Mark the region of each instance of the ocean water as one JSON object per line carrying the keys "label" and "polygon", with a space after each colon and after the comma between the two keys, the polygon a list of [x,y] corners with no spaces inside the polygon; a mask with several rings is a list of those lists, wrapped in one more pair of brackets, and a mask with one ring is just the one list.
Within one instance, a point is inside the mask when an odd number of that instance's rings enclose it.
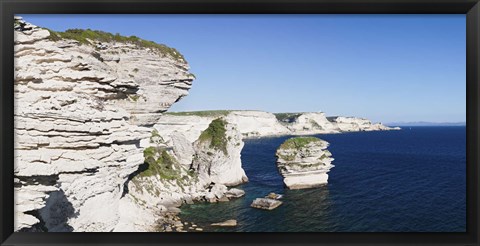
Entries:
{"label": "ocean water", "polygon": [[[329,183],[323,187],[301,190],[289,190],[285,188],[276,167],[274,154],[277,147],[289,136],[246,140],[245,146],[242,152],[242,164],[250,181],[237,187],[246,191],[245,197],[228,202],[213,204],[202,203],[182,206],[180,216],[183,220],[194,222],[207,231],[270,232],[465,232],[466,225],[466,127],[405,127],[400,131],[363,132],[321,135],[315,135],[330,143],[329,150],[333,153],[335,167],[329,172]],[[272,211],[261,210],[249,207],[254,198],[266,196],[269,192],[284,194],[283,205]],[[238,227],[227,228],[209,227],[210,223],[222,221],[235,218],[238,222]]]}

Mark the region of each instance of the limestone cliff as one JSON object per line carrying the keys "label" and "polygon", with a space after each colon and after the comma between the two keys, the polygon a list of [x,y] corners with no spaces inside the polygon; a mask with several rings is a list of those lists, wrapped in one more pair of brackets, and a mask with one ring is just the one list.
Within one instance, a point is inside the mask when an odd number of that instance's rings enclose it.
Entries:
{"label": "limestone cliff", "polygon": [[343,132],[369,131],[395,130],[399,130],[399,128],[392,128],[385,126],[380,123],[372,123],[370,120],[362,118],[354,117],[332,117],[332,121],[336,124],[339,130]]}
{"label": "limestone cliff", "polygon": [[281,135],[299,135],[368,130],[390,130],[380,124],[373,124],[357,118],[337,118],[329,121],[323,113],[302,113],[287,117],[287,123],[272,113],[257,111],[211,111],[163,114],[171,105],[187,95],[194,78],[185,59],[175,49],[132,36],[128,37],[97,31],[78,29],[56,32],[35,26],[16,16],[14,29],[15,39],[15,116],[15,231],[153,231],[164,230],[155,226],[168,221],[171,216],[179,212],[178,205],[195,201],[219,202],[242,196],[244,191],[227,187],[248,181],[242,166],[240,155],[243,145],[242,138]]}
{"label": "limestone cliff", "polygon": [[89,30],[74,30],[58,33],[32,25],[16,16],[14,29],[15,41],[15,106],[15,230],[64,231],[112,231],[120,219],[120,199],[125,191],[124,186],[130,175],[135,172],[144,161],[143,150],[139,145],[141,139],[149,138],[151,130],[140,126],[153,124],[162,112],[185,95],[190,87],[193,77],[188,71],[188,65],[181,55],[173,49],[134,37],[127,37]]}
{"label": "limestone cliff", "polygon": [[223,117],[229,122],[238,126],[238,130],[241,134],[243,138],[249,138],[288,135],[309,135],[346,132],[369,131],[399,130],[399,128],[391,128],[379,123],[373,123],[369,120],[355,117],[328,117],[322,112],[284,113],[272,113],[260,111],[248,110],[215,110],[211,111],[173,112],[168,112],[159,119],[157,126],[164,126],[161,131],[171,132],[174,131],[189,135],[187,138],[191,141],[199,136],[200,129],[205,129],[206,125],[214,118]]}
{"label": "limestone cliff", "polygon": [[208,183],[212,182],[231,186],[240,184],[248,181],[245,173],[242,168],[240,154],[244,144],[240,133],[237,129],[237,125],[233,124],[223,118],[219,118],[214,120],[209,124],[208,128],[203,131],[194,145],[196,151],[192,165],[192,169],[197,172],[202,180],[206,180]]}
{"label": "limestone cliff", "polygon": [[287,140],[276,150],[277,166],[281,174],[284,178],[284,182],[287,187],[291,189],[297,189],[310,188],[325,184],[328,182],[328,176],[327,172],[333,167],[332,163],[331,153],[327,150],[328,142],[322,140],[314,137],[295,137]]}
{"label": "limestone cliff", "polygon": [[[237,126],[229,122],[220,114],[211,114],[207,116],[187,115],[171,115],[167,114],[162,116],[154,127],[150,139],[142,140],[141,145],[146,148],[144,154],[147,166],[139,168],[139,172],[128,184],[128,193],[120,203],[129,210],[123,210],[122,219],[114,231],[157,231],[162,229],[152,227],[152,225],[167,225],[175,222],[165,220],[167,214],[175,214],[179,212],[178,207],[185,203],[191,203],[195,201],[202,201],[211,202],[226,201],[244,195],[243,191],[233,188],[229,189],[227,186],[237,185],[248,180],[241,165],[240,153],[244,144]],[[139,214],[144,220],[138,220]],[[156,222],[150,220],[156,217]]]}
{"label": "limestone cliff", "polygon": [[[341,130],[336,124],[329,121],[323,112],[314,112],[310,113],[301,113],[296,116],[291,117],[289,123],[288,121],[284,123],[293,135],[307,135],[329,133],[337,133],[341,131]],[[282,115],[278,114],[277,117]]]}
{"label": "limestone cliff", "polygon": [[244,137],[260,137],[265,136],[286,135],[290,133],[289,129],[288,129],[277,120],[274,114],[266,112],[258,111],[232,111],[227,115],[227,120],[237,125],[240,131]]}

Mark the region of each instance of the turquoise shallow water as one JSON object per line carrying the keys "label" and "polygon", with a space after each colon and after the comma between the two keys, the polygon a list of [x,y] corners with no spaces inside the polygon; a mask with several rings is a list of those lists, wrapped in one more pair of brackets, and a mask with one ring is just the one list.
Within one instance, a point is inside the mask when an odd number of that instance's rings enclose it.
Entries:
{"label": "turquoise shallow water", "polygon": [[[366,132],[322,135],[317,136],[331,143],[329,149],[333,154],[335,167],[331,170],[328,185],[319,188],[300,190],[289,190],[284,188],[282,179],[275,166],[275,150],[288,136],[247,140],[242,153],[242,163],[250,182],[237,187],[246,191],[246,196],[226,203],[210,204],[204,203],[182,206],[181,219],[194,222],[207,231],[274,232],[302,232],[307,231],[324,232],[454,232],[466,231],[466,186],[465,182],[466,162],[466,137],[465,127],[408,127],[400,131]],[[284,194],[283,205],[272,211],[267,211],[251,208],[250,204],[255,198],[264,196],[270,192]],[[238,222],[238,227],[226,228],[208,227],[210,223],[222,221],[235,218]]]}

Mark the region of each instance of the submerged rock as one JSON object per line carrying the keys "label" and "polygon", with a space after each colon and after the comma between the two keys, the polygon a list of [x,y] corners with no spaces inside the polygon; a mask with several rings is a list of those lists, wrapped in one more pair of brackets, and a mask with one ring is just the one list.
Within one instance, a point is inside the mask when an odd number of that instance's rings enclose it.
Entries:
{"label": "submerged rock", "polygon": [[244,191],[240,189],[234,188],[232,188],[228,190],[225,194],[227,198],[237,198],[241,197],[245,195],[245,191]]}
{"label": "submerged rock", "polygon": [[314,137],[295,137],[287,140],[277,149],[276,153],[278,169],[284,178],[284,182],[287,187],[291,189],[299,189],[316,187],[328,182],[328,176],[327,172],[333,167],[332,163],[331,153],[326,149],[328,146],[328,142],[322,140]]}
{"label": "submerged rock", "polygon": [[265,198],[273,199],[277,200],[282,198],[284,196],[279,194],[278,194],[271,192],[273,193],[269,193],[266,197],[265,195]]}
{"label": "submerged rock", "polygon": [[217,200],[219,202],[227,202],[230,200],[226,197],[222,197]]}
{"label": "submerged rock", "polygon": [[272,210],[276,208],[282,204],[282,202],[278,200],[274,199],[266,198],[257,198],[252,202],[251,207],[268,210]]}
{"label": "submerged rock", "polygon": [[229,219],[231,220],[222,221],[224,222],[212,223],[211,226],[213,226],[228,227],[232,227],[237,226],[237,221],[233,219]]}

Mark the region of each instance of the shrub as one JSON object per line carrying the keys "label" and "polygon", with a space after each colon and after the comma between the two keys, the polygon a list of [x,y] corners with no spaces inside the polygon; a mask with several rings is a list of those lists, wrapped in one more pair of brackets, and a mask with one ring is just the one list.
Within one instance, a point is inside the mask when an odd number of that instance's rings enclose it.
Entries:
{"label": "shrub", "polygon": [[299,149],[304,147],[310,143],[315,142],[322,141],[321,139],[314,137],[295,137],[287,140],[282,144],[280,146],[281,149]]}
{"label": "shrub", "polygon": [[210,142],[210,147],[214,149],[220,150],[224,152],[224,154],[227,154],[227,150],[226,147],[227,143],[226,130],[226,126],[227,122],[223,119],[222,118],[218,118],[218,119],[213,120],[209,125],[207,129],[202,132],[199,138],[200,143],[201,142]]}
{"label": "shrub", "polygon": [[274,113],[275,116],[279,122],[287,123],[291,123],[295,121],[302,113]]}
{"label": "shrub", "polygon": [[159,148],[153,147],[149,147],[144,150],[145,165],[148,165],[146,169],[139,173],[139,177],[147,177],[157,175],[164,179],[168,180],[172,180],[180,178],[180,170],[175,169],[176,163],[175,158],[169,155],[166,150]]}

